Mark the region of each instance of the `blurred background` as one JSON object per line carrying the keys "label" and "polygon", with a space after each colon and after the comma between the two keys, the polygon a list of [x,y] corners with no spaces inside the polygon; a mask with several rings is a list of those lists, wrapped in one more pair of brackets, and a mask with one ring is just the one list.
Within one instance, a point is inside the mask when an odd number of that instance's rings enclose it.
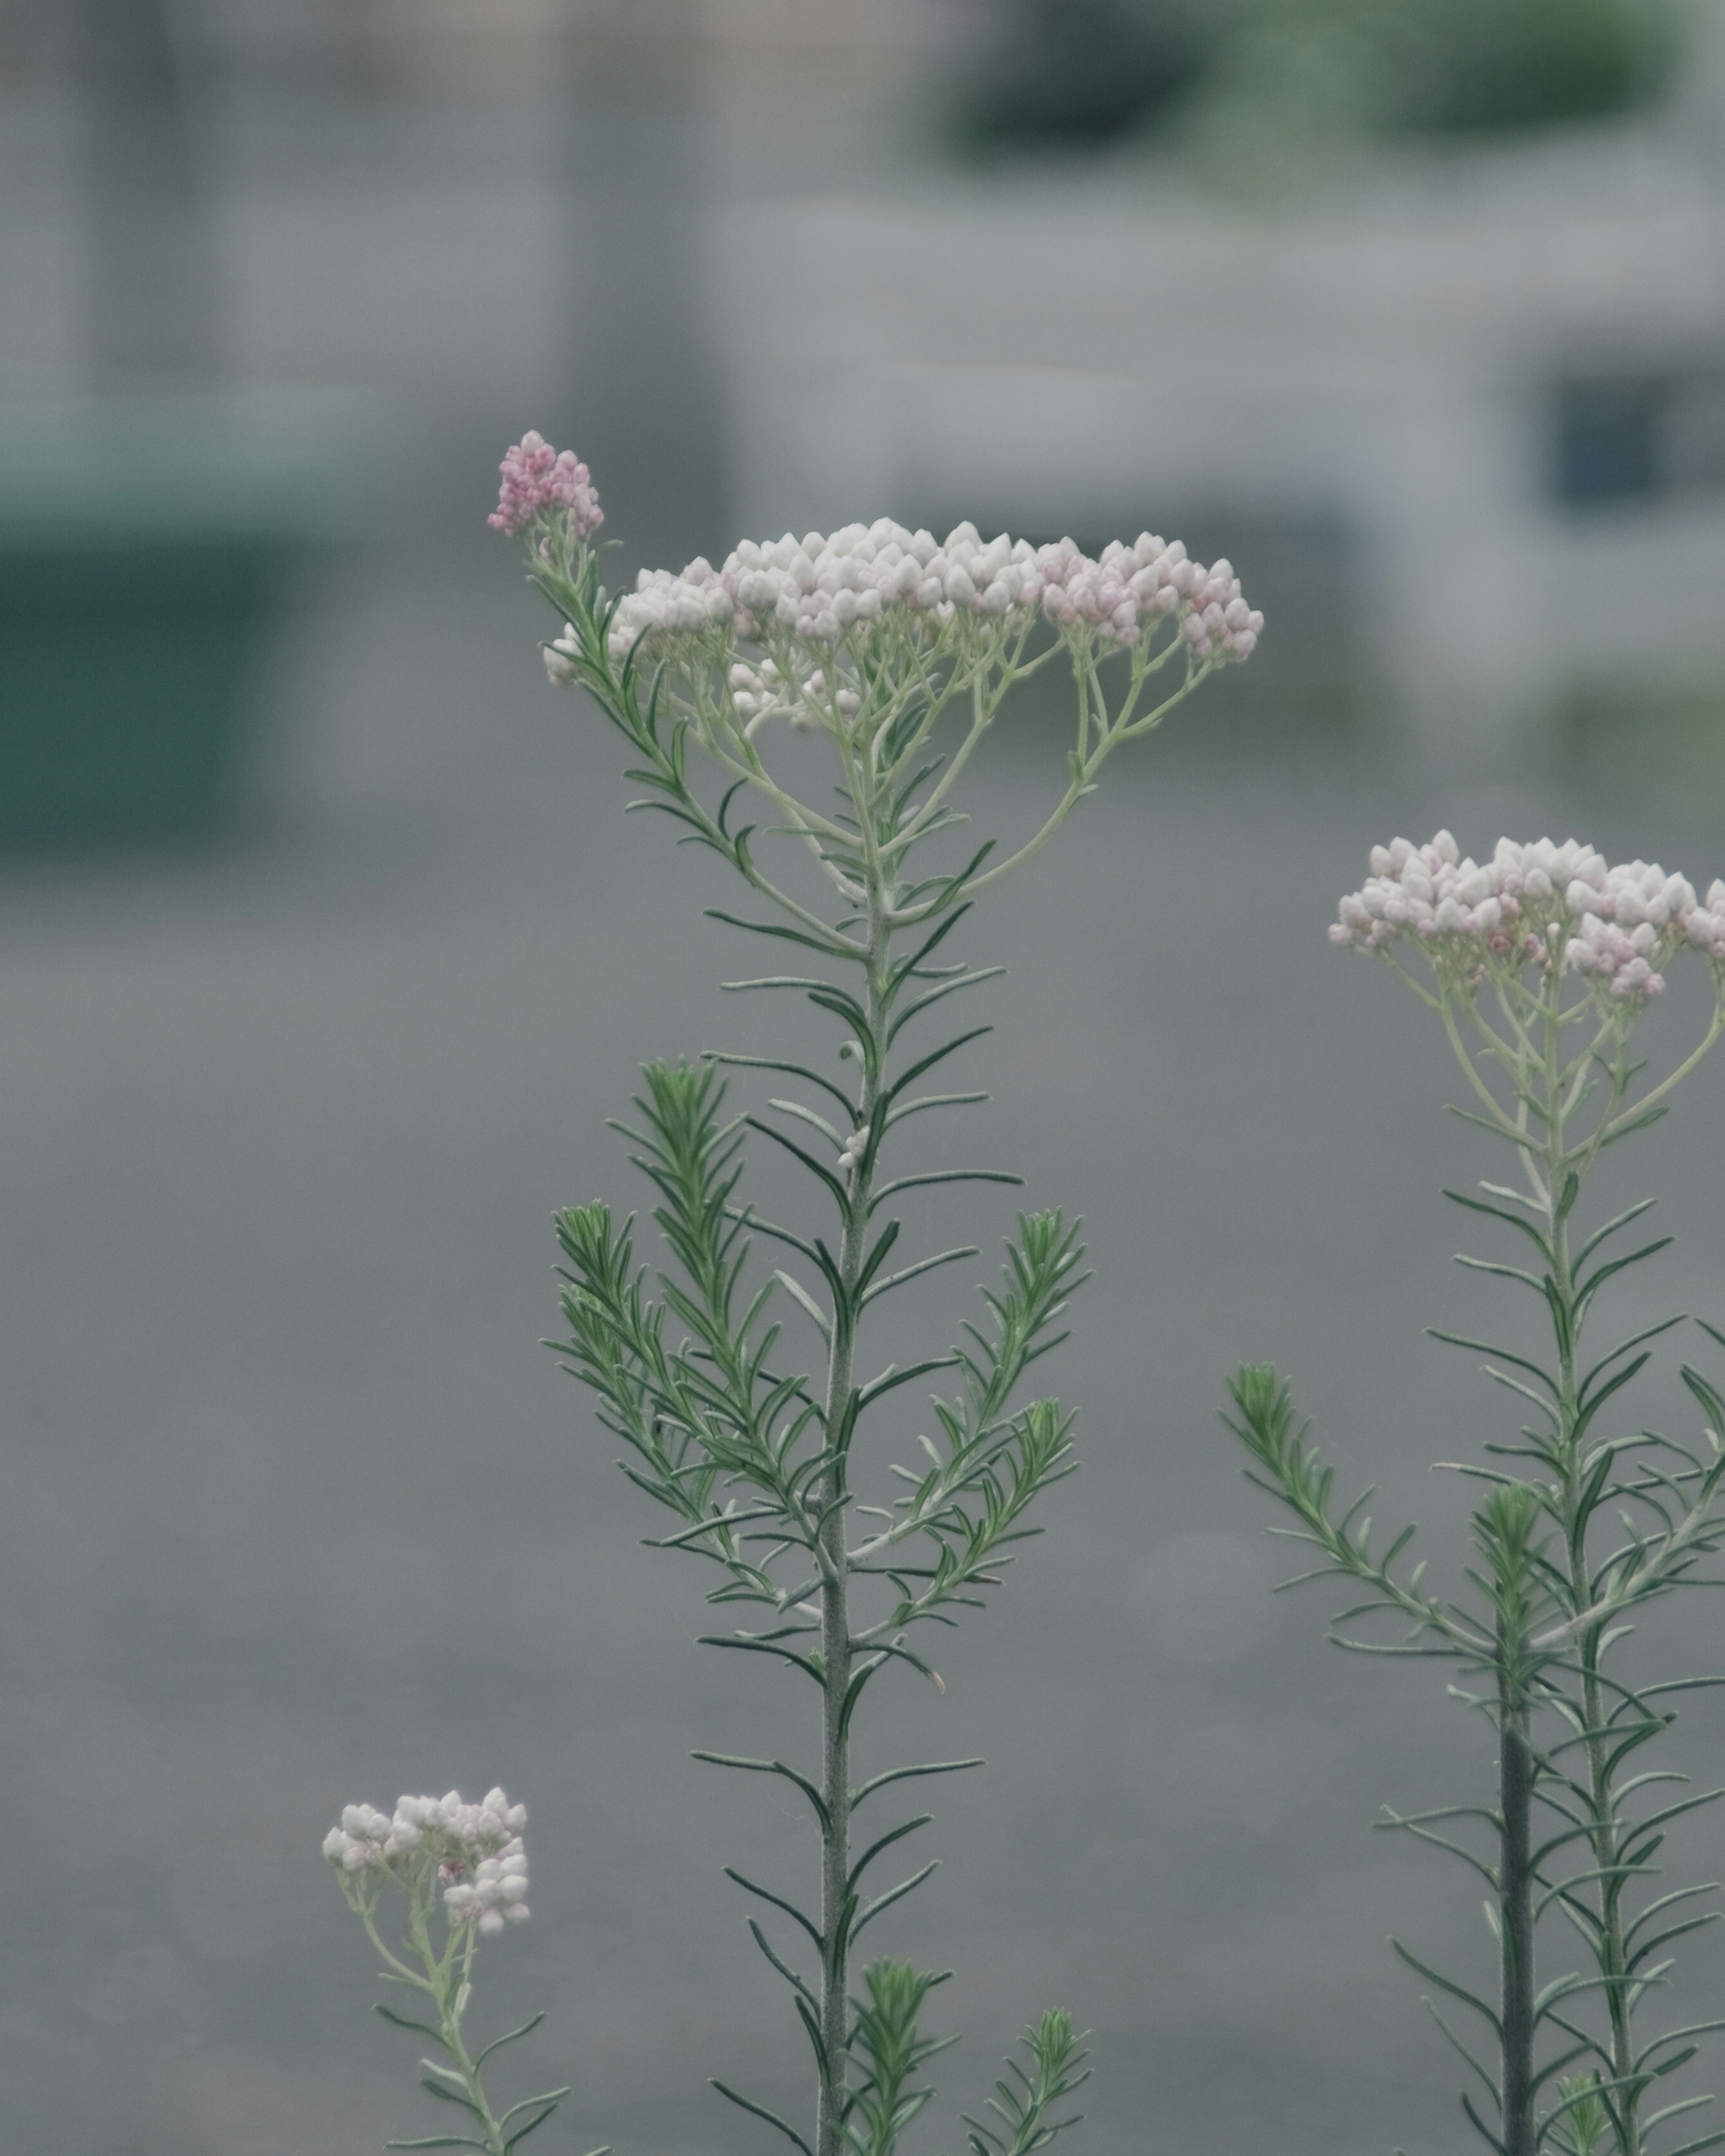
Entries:
{"label": "blurred background", "polygon": [[[1725,864],[1725,8],[1693,0],[5,0],[0,35],[0,1711],[13,1851],[0,1927],[0,2148],[14,2156],[360,2151],[429,2130],[408,2042],[372,2020],[370,1957],[316,1851],[343,1802],[501,1780],[531,1806],[535,1922],[485,1955],[480,2019],[548,2008],[536,2071],[577,2087],[544,2148],[742,2156],[761,2134],[706,2088],[715,2072],[800,2107],[803,2046],[719,1866],[809,1875],[803,1828],[688,1752],[804,1745],[797,1701],[691,1646],[706,1612],[553,1360],[552,1207],[639,1194],[610,1132],[647,1055],[829,1045],[798,1013],[740,1009],[715,985],[755,962],[701,906],[728,901],[712,866],[623,816],[622,753],[592,711],[548,693],[535,647],[547,619],[485,518],[501,448],[532,424],[591,461],[625,570],[860,515],[1098,541],[1150,527],[1232,559],[1270,624],[1258,655],[1110,772],[1065,836],[976,920],[968,955],[1012,968],[967,1149],[1024,1168],[1028,1199],[1084,1213],[1097,1273],[1059,1368],[1086,1460],[991,1612],[950,1644],[945,1697],[906,1689],[868,1740],[870,1760],[986,1752],[992,1768],[938,1792],[936,1881],[880,1946],[954,1968],[942,2025],[964,2029],[917,2147],[953,2148],[1018,2027],[1055,2000],[1096,2031],[1086,2145],[1163,2155],[1274,2143],[1293,2156],[1461,2147],[1451,2062],[1384,1937],[1483,1977],[1492,1951],[1466,1882],[1370,1830],[1376,1810],[1478,1796],[1491,1746],[1434,1678],[1348,1662],[1322,1643],[1322,1597],[1270,1599],[1280,1559],[1214,1419],[1223,1371],[1250,1355],[1291,1366],[1342,1472],[1456,1558],[1461,1496],[1425,1469],[1502,1430],[1498,1399],[1422,1326],[1496,1323],[1436,1192],[1497,1168],[1442,1110],[1457,1086],[1419,1010],[1322,937],[1374,839],[1576,833],[1708,880]],[[1725,1323],[1724,1063],[1610,1172],[1625,1200],[1658,1187],[1676,1247],[1615,1315],[1681,1306]],[[1053,715],[1034,704],[1003,732],[970,803],[985,829],[1023,828],[1060,783]],[[1722,2012],[1725,1958],[1686,1941],[1681,2020]],[[1725,1661],[1701,1597],[1660,1645],[1683,1668]],[[1725,1729],[1697,1707],[1673,1756],[1716,1778]],[[943,1275],[911,1317],[943,1341],[970,1291]],[[1675,983],[1648,1035],[1669,1055],[1700,1020]],[[963,1234],[993,1247],[1012,1207],[965,1198]],[[1704,1822],[1673,1853],[1685,1878],[1717,1866]],[[1669,1376],[1642,1411],[1688,1424]]]}

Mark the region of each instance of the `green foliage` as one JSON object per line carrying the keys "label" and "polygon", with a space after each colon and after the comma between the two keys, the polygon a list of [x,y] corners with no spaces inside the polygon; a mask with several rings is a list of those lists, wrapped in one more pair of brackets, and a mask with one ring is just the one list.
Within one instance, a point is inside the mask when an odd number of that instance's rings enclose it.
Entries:
{"label": "green foliage", "polygon": [[947,1980],[950,1973],[919,1973],[911,1964],[882,1959],[870,1964],[861,1971],[866,1998],[853,2000],[852,2047],[861,2074],[845,2123],[848,2143],[856,2156],[895,2156],[901,2135],[932,2097],[932,2088],[911,2085],[926,2061],[957,2041],[956,2037],[929,2038],[919,2033],[918,2017],[929,1991]]}
{"label": "green foliage", "polygon": [[[781,1328],[765,1320],[776,1287],[802,1304],[814,1298],[781,1270],[743,1298],[752,1214],[733,1201],[741,1173],[742,1120],[721,1121],[726,1088],[711,1065],[648,1065],[635,1161],[665,1199],[652,1215],[683,1276],[658,1275],[659,1301],[648,1296],[628,1224],[618,1230],[603,1204],[558,1214],[568,1336],[557,1345],[571,1370],[598,1394],[600,1419],[633,1450],[624,1471],[687,1524],[660,1545],[690,1549],[719,1563],[729,1575],[710,1600],[762,1602],[784,1614],[819,1584],[808,1575],[828,1512],[816,1493],[838,1455],[848,1454],[862,1414],[902,1383],[932,1368],[957,1367],[965,1382],[958,1397],[931,1403],[943,1445],[921,1437],[925,1467],[893,1471],[909,1487],[892,1507],[853,1507],[884,1522],[850,1553],[853,1573],[890,1579],[898,1596],[890,1613],[857,1635],[870,1648],[916,1622],[978,1601],[975,1588],[999,1584],[990,1568],[1010,1562],[1010,1545],[1040,1531],[1024,1522],[1036,1496],[1074,1471],[1070,1417],[1050,1399],[1010,1408],[1024,1371],[1068,1336],[1056,1328],[1082,1276],[1077,1233],[1056,1213],[1023,1214],[1008,1251],[1004,1291],[983,1291],[988,1326],[967,1326],[964,1342],[909,1372],[890,1368],[850,1392],[835,1448],[826,1441],[824,1414],[805,1372],[779,1375],[768,1367]],[[900,1229],[895,1221],[878,1236],[850,1297],[857,1312],[924,1267],[885,1277],[880,1269]],[[819,1627],[794,1622],[788,1633],[724,1642],[773,1647],[819,1681],[819,1666],[778,1641]],[[804,1246],[843,1310],[846,1297],[829,1251]],[[666,1345],[667,1314],[689,1330],[674,1348]],[[829,1341],[833,1313],[816,1305],[814,1322]],[[915,1563],[898,1553],[921,1545],[927,1560]]]}
{"label": "green foliage", "polygon": [[1373,24],[1386,71],[1386,104],[1395,122],[1418,131],[1483,135],[1612,118],[1651,101],[1670,79],[1676,55],[1675,24],[1668,10],[1641,0],[1399,0],[1399,5],[1377,13]]}
{"label": "green foliage", "polygon": [[1211,97],[1254,83],[1286,96],[1291,80],[1332,109],[1352,109],[1366,126],[1395,135],[1485,138],[1615,119],[1655,102],[1672,82],[1681,54],[1678,15],[1667,0],[1018,0],[959,112],[961,140],[983,148],[1050,143],[1093,145],[1174,121]]}
{"label": "green foliage", "polygon": [[[1696,2056],[1695,2036],[1724,2022],[1688,2025],[1637,2045],[1628,2035],[1635,2011],[1671,1967],[1656,1958],[1676,1939],[1718,1918],[1717,1910],[1693,1907],[1715,1890],[1706,1885],[1654,1893],[1667,1826],[1722,1794],[1716,1789],[1648,1803],[1682,1778],[1666,1770],[1625,1772],[1643,1747],[1669,1727],[1673,1696],[1716,1679],[1678,1679],[1637,1686],[1608,1665],[1633,1633],[1626,1616],[1692,1577],[1697,1563],[1725,1543],[1725,1521],[1718,1517],[1725,1399],[1691,1365],[1681,1373],[1711,1422],[1699,1451],[1653,1435],[1599,1441],[1573,1478],[1580,1502],[1567,1507],[1561,1484],[1513,1481],[1491,1471],[1473,1521],[1475,1605],[1440,1602],[1422,1592],[1423,1566],[1398,1581],[1390,1568],[1414,1534],[1404,1527],[1380,1558],[1370,1552],[1369,1491],[1338,1512],[1330,1471],[1295,1424],[1291,1389],[1266,1365],[1240,1369],[1229,1384],[1236,1414],[1224,1419],[1253,1457],[1248,1479],[1279,1498],[1300,1523],[1284,1532],[1318,1549],[1323,1561],[1285,1584],[1339,1576],[1368,1592],[1338,1614],[1338,1625],[1382,1613],[1409,1621],[1405,1637],[1389,1645],[1335,1632],[1337,1643],[1358,1651],[1440,1656],[1492,1681],[1488,1695],[1456,1691],[1502,1729],[1506,1710],[1544,1716],[1551,1727],[1533,1748],[1530,1800],[1548,1819],[1533,1855],[1535,1915],[1558,1918],[1588,1948],[1596,1974],[1558,1976],[1531,1998],[1533,2034],[1555,2040],[1536,2082],[1554,2082],[1563,2066],[1591,2056],[1599,2062],[1588,2076],[1560,2086],[1538,2133],[1561,2148],[1572,2117],[1588,2133],[1597,2110],[1610,2124],[1614,2156],[1645,2148],[1647,2130],[1672,2111],[1641,2119],[1640,2101],[1655,2082]],[[1503,1866],[1454,1838],[1457,1827],[1481,1826],[1501,1839],[1502,1813],[1452,1805],[1383,1821],[1460,1859],[1501,1898]],[[1471,2007],[1501,2041],[1503,2011],[1395,1943],[1401,1958],[1444,1994]],[[1502,2082],[1438,2015],[1439,2026],[1500,2104]],[[1612,1546],[1574,1571],[1564,1553],[1587,1548],[1596,1525],[1620,1522]],[[1590,1995],[1603,2006],[1605,2029],[1590,2031],[1575,2019]],[[1500,2138],[1465,2101],[1488,2143]]]}
{"label": "green foliage", "polygon": [[1571,2077],[1558,2077],[1554,2085],[1558,2106],[1549,2131],[1550,2143],[1558,2156],[1599,2156],[1611,2146],[1610,2118],[1602,2096],[1600,2077],[1596,2071]]}
{"label": "green foliage", "polygon": [[1075,2035],[1068,2012],[1050,2009],[1019,2041],[1031,2060],[1029,2071],[1014,2059],[1006,2061],[1009,2079],[999,2080],[986,2107],[995,2115],[993,2123],[967,2116],[968,2141],[974,2156],[1031,2156],[1079,2120],[1081,2113],[1056,2120],[1050,2115],[1089,2077],[1083,2035]]}
{"label": "green foliage", "polygon": [[1210,76],[1235,10],[1213,0],[1024,0],[1004,11],[1004,23],[957,113],[961,140],[981,150],[1024,145],[1092,146],[1153,122],[1189,98]]}
{"label": "green foliage", "polygon": [[[683,1276],[659,1276],[660,1301],[644,1294],[644,1268],[634,1267],[630,1225],[617,1230],[603,1204],[568,1210],[557,1218],[567,1288],[562,1302],[570,1335],[560,1346],[572,1369],[598,1394],[600,1419],[636,1455],[624,1466],[634,1481],[688,1523],[666,1543],[691,1549],[720,1564],[729,1576],[711,1599],[754,1600],[783,1607],[770,1564],[787,1547],[812,1551],[821,1512],[814,1486],[828,1463],[819,1409],[803,1372],[779,1377],[768,1366],[780,1327],[763,1322],[773,1284],[763,1284],[739,1307],[741,1278],[752,1249],[741,1211],[730,1204],[740,1172],[741,1125],[720,1122],[726,1088],[715,1069],[655,1065],[647,1067],[648,1094],[635,1101],[645,1127],[635,1160],[664,1197],[654,1216]],[[689,1329],[675,1348],[665,1344],[667,1315]],[[750,1554],[770,1539],[773,1558]]]}
{"label": "green foliage", "polygon": [[[374,2010],[387,2023],[432,2045],[443,2058],[421,2058],[424,2092],[465,2115],[453,2124],[460,2129],[388,2143],[397,2150],[467,2148],[483,2156],[507,2156],[553,2116],[571,2091],[565,2086],[518,2101],[497,2114],[484,2087],[484,2070],[496,2054],[533,2033],[546,2018],[542,2012],[472,2052],[463,2025],[472,1998],[475,1927],[444,1920],[439,1938],[439,1907],[442,1884],[434,1856],[427,1861],[394,1867],[388,1876],[407,1895],[405,1936],[398,1949],[386,1943],[377,1926],[386,1877],[376,1869],[336,1872],[345,1894],[384,1965],[383,1980],[418,1994],[433,2019],[427,2020],[377,2003]],[[592,2156],[611,2156],[607,2148]]]}

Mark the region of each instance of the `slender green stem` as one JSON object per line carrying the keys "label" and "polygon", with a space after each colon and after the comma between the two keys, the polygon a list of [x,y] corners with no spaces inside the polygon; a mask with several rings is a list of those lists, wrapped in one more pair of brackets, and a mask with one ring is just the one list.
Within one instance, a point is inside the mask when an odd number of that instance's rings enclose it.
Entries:
{"label": "slender green stem", "polygon": [[357,1909],[370,1941],[392,1973],[403,1981],[428,1990],[433,1989],[428,1982],[397,1956],[386,1946],[377,1931],[373,1912],[357,1902],[352,1903]]}
{"label": "slender green stem", "polygon": [[[819,1532],[824,1706],[821,2039],[824,2059],[817,2116],[815,2156],[843,2156],[848,2095],[849,1933],[852,1916],[850,1845],[850,1778],[848,1699],[853,1674],[845,1510],[855,1330],[860,1311],[859,1284],[865,1253],[873,1164],[867,1151],[853,1171],[840,1250],[825,1397],[825,1434],[829,1460],[819,1494],[824,1517]],[[891,929],[889,897],[875,848],[875,804],[865,773],[853,764],[851,779],[869,865],[869,950],[865,1002],[870,1038],[858,1044],[863,1067],[856,1115],[858,1128],[870,1127],[882,1088]]]}
{"label": "slender green stem", "polygon": [[[1107,757],[1123,738],[1148,732],[1186,697],[1204,677],[1206,670],[1200,668],[1190,670],[1182,685],[1149,713],[1127,729],[1117,723],[1087,758],[1082,759],[1056,807],[1033,837],[1002,862],[965,880],[956,895],[965,901],[1004,877],[1037,854],[1064,822],[1071,809],[1090,788]],[[907,921],[922,916],[917,912],[902,916]]]}
{"label": "slender green stem", "polygon": [[[485,2156],[506,2156],[505,2126],[491,2112],[477,2066],[465,2046],[460,2024],[469,1994],[475,1937],[472,1926],[451,1929],[440,1953],[432,1939],[429,1905],[421,1893],[416,1893],[408,1907],[408,1939],[421,1966],[417,1970],[386,1946],[377,1928],[374,1910],[350,1895],[375,1950],[394,1977],[426,1994],[437,2010],[441,2046],[455,2062],[454,2078],[458,2076],[475,2124],[483,2133]],[[424,2062],[442,2082],[452,2077],[430,2061]]]}
{"label": "slender green stem", "polygon": [[[896,860],[907,851],[924,833],[930,820],[939,810],[993,719],[1005,687],[1022,675],[1016,668],[1002,682],[993,698],[984,700],[981,675],[972,683],[973,716],[965,739],[949,760],[946,769],[920,806],[882,850],[887,858]],[[928,728],[924,725],[906,749],[906,757],[921,747]]]}
{"label": "slender green stem", "polygon": [[[1640,2156],[1639,2093],[1634,2084],[1633,1999],[1627,1981],[1627,1950],[1622,1900],[1625,1882],[1620,1868],[1621,1838],[1599,1663],[1600,1628],[1593,1625],[1579,1638],[1583,1731],[1590,1796],[1589,1840],[1595,1871],[1599,1922],[1598,1958],[1609,2030],[1613,2076],[1618,2085],[1609,2109],[1619,2132],[1619,2156]],[[1555,1019],[1547,1018],[1544,1080],[1548,1122],[1544,1210],[1557,1309],[1553,1312],[1558,1368],[1558,1437],[1562,1462],[1561,1510],[1570,1600],[1576,1615],[1589,1609],[1593,1600],[1581,1437],[1578,1353],[1585,1314],[1578,1312],[1567,1213],[1558,1202],[1571,1168],[1565,1149],[1566,1101],[1558,1062]]]}
{"label": "slender green stem", "polygon": [[1642,1115],[1660,1101],[1694,1069],[1725,1032],[1725,993],[1722,993],[1707,1033],[1696,1050],[1669,1076],[1633,1104],[1632,1107],[1611,1118],[1603,1127],[1601,1142],[1615,1135],[1624,1122]]}
{"label": "slender green stem", "polygon": [[1533,1769],[1527,1705],[1515,1696],[1511,1671],[1513,1648],[1500,1635],[1499,1686],[1501,1848],[1499,1876],[1502,2082],[1502,2132],[1505,2156],[1535,2156],[1537,2140],[1534,2107],[1534,1935],[1531,1837]]}
{"label": "slender green stem", "polygon": [[1507,1137],[1517,1143],[1524,1142],[1521,1135],[1482,1078],[1456,1024],[1452,1000],[1446,995],[1439,1001],[1437,1006],[1454,1054],[1476,1092],[1489,1112],[1492,1122]]}
{"label": "slender green stem", "polygon": [[470,1959],[470,1937],[468,1954],[464,1957],[459,1977],[454,1969],[439,2000],[443,2044],[455,2061],[469,2100],[478,2116],[488,2156],[506,2156],[504,2127],[490,2111],[479,2071],[465,2045],[460,2025],[460,2010],[467,1987],[467,1964]]}

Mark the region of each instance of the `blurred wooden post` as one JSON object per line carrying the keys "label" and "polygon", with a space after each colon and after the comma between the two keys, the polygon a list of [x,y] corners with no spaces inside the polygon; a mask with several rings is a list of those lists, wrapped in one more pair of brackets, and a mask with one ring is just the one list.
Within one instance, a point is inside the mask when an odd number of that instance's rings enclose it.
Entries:
{"label": "blurred wooden post", "polygon": [[650,556],[722,546],[726,521],[723,399],[707,311],[703,216],[711,182],[707,140],[709,55],[696,0],[591,0],[571,11],[565,77],[572,96],[569,181],[577,208],[568,434],[618,504],[617,526]]}
{"label": "blurred wooden post", "polygon": [[97,374],[108,382],[212,374],[218,362],[213,261],[200,204],[183,80],[172,38],[167,0],[77,0],[85,110],[85,241],[90,354]]}

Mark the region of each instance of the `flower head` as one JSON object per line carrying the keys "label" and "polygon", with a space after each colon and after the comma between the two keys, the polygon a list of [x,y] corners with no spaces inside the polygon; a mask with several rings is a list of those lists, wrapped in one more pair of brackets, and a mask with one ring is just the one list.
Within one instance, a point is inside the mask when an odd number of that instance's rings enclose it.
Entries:
{"label": "flower head", "polygon": [[507,449],[499,468],[501,481],[498,506],[487,520],[490,526],[515,536],[526,531],[541,518],[562,516],[575,539],[584,542],[604,522],[588,469],[572,451],[557,451],[534,430],[529,430],[519,443]]}
{"label": "flower head", "polygon": [[[845,640],[868,643],[899,631],[925,645],[967,624],[1022,630],[1040,613],[1064,633],[1108,651],[1129,649],[1160,620],[1174,616],[1194,660],[1245,660],[1264,625],[1225,560],[1207,567],[1188,558],[1184,547],[1145,532],[1133,543],[1112,542],[1094,560],[1069,539],[1039,549],[1003,534],[984,542],[974,523],[961,523],[942,541],[882,518],[871,525],[851,524],[835,532],[739,543],[718,569],[700,557],[678,572],[645,570],[618,607],[609,630],[611,659],[619,664],[642,644],[712,636],[716,642],[793,645],[799,671]],[[762,715],[762,683],[733,674],[732,686],[750,700],[745,718]]]}
{"label": "flower head", "polygon": [[1718,965],[1725,964],[1725,880],[1711,886],[1704,906],[1686,879],[1641,860],[1612,866],[1595,850],[1575,842],[1500,840],[1489,862],[1462,857],[1450,833],[1440,831],[1424,847],[1400,839],[1371,851],[1372,874],[1360,890],[1344,897],[1329,936],[1337,945],[1384,952],[1403,942],[1422,948],[1441,976],[1464,985],[1528,967],[1577,974],[1609,1001],[1633,1009],[1644,1005],[1664,989],[1663,966],[1684,948],[1700,948]]}
{"label": "flower head", "polygon": [[525,1806],[510,1804],[501,1788],[494,1788],[480,1803],[466,1803],[454,1789],[442,1797],[403,1795],[390,1817],[366,1804],[348,1805],[323,1843],[323,1854],[347,1881],[390,1880],[410,1892],[436,1882],[451,1924],[473,1923],[488,1933],[526,1918],[526,1866],[521,1830],[527,1820]]}

